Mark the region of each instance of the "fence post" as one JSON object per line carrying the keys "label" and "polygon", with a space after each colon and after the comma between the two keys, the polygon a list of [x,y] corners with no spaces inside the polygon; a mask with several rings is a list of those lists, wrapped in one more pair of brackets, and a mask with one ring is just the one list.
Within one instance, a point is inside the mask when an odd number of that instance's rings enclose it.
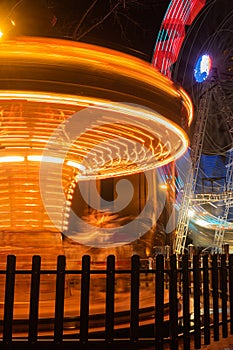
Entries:
{"label": "fence post", "polygon": [[171,338],[171,349],[174,350],[178,350],[178,308],[177,287],[177,267],[176,256],[175,254],[171,256],[170,257],[170,273],[169,294],[169,316],[170,322],[169,322]]}
{"label": "fence post", "polygon": [[164,316],[164,259],[163,255],[157,255],[156,260],[156,278],[155,289],[156,287],[155,294],[155,306],[156,304],[155,311],[155,346],[156,350],[163,350],[164,326],[163,328]]}
{"label": "fence post", "polygon": [[210,302],[209,283],[209,270],[208,259],[208,255],[204,255],[203,258],[203,292],[204,312],[204,344],[206,345],[210,344]]}
{"label": "fence post", "polygon": [[226,258],[226,254],[222,254],[224,255],[221,255],[221,292],[222,312],[222,336],[223,338],[227,338],[228,334],[227,313],[227,277]]}
{"label": "fence post", "polygon": [[137,349],[138,347],[139,322],[139,282],[140,284],[139,273],[140,261],[138,255],[133,255],[131,261],[131,296],[130,317],[130,341],[131,349]]}
{"label": "fence post", "polygon": [[55,344],[59,344],[62,342],[63,334],[64,311],[64,301],[65,293],[64,295],[65,283],[65,270],[66,260],[65,256],[61,255],[57,257],[57,267],[56,288],[56,293],[55,308],[55,312],[54,333],[54,340]]}
{"label": "fence post", "polygon": [[41,257],[37,255],[34,255],[32,259],[32,268],[31,279],[30,300],[30,307],[29,318],[28,339],[29,343],[34,343],[37,341],[38,325],[38,314],[39,300],[40,278]]}
{"label": "fence post", "polygon": [[82,258],[82,266],[81,281],[81,285],[80,306],[80,342],[81,346],[79,346],[83,349],[87,348],[88,338],[88,330],[89,308],[89,302],[90,280],[90,256],[85,254]]}
{"label": "fence post", "polygon": [[233,334],[233,254],[230,254],[229,257],[229,292],[230,310],[230,334]]}
{"label": "fence post", "polygon": [[200,349],[201,347],[201,331],[200,310],[200,278],[199,259],[199,255],[194,255],[193,260],[193,273],[194,293],[194,339],[195,349]]}
{"label": "fence post", "polygon": [[219,280],[218,275],[218,255],[216,254],[215,253],[212,257],[212,283],[213,293],[212,291],[213,299],[213,310],[214,336],[214,340],[217,341],[219,340],[219,314],[218,295]]}
{"label": "fence post", "polygon": [[183,285],[183,348],[186,350],[190,350],[190,312],[189,287],[189,279],[189,256],[185,254],[182,258],[182,265]]}
{"label": "fence post", "polygon": [[114,330],[114,302],[115,280],[115,256],[110,254],[107,258],[107,266],[106,287],[106,313],[105,326],[106,338],[105,338],[107,345],[107,347],[111,349],[112,344],[113,340]]}
{"label": "fence post", "polygon": [[6,276],[5,289],[4,313],[3,328],[3,344],[7,344],[11,343],[12,339],[13,318],[14,298],[15,277],[16,257],[13,255],[8,255],[7,258]]}

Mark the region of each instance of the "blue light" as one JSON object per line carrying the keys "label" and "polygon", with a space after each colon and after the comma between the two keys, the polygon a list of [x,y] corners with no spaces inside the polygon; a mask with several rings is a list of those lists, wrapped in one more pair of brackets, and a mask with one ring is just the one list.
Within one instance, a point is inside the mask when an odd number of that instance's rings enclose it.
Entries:
{"label": "blue light", "polygon": [[210,56],[207,54],[203,54],[205,55],[200,56],[197,61],[194,70],[194,76],[197,82],[200,83],[201,83],[206,80],[209,75],[211,68],[211,64],[212,62]]}

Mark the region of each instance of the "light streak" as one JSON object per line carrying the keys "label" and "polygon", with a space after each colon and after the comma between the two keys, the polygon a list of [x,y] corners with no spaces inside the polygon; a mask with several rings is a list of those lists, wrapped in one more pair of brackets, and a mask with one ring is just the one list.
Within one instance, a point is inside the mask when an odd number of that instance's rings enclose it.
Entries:
{"label": "light streak", "polygon": [[163,74],[171,78],[171,70],[172,64],[176,63],[180,49],[185,38],[185,26],[191,24],[197,15],[201,10],[204,6],[206,2],[205,0],[171,0],[168,8],[163,20],[156,42],[152,61],[152,65],[156,67]]}
{"label": "light streak", "polygon": [[[94,179],[101,179],[143,172],[168,163],[181,156],[185,151],[189,142],[186,132],[182,126],[183,121],[190,125],[192,117],[192,103],[184,91],[143,61],[114,51],[86,44],[46,38],[23,38],[16,40],[0,42],[1,71],[0,76],[2,83],[7,82],[7,87],[0,86],[1,143],[0,161],[2,165],[1,180],[9,191],[4,192],[4,202],[0,210],[0,227],[9,228],[16,231],[23,226],[29,229],[48,230],[58,228],[62,233],[67,224],[68,213],[74,191],[74,185],[70,182]],[[77,127],[82,127],[79,135],[72,138],[66,127],[74,116]],[[76,79],[90,74],[90,65],[94,73],[89,86],[86,77],[80,86]],[[41,198],[40,179],[45,182],[45,203]],[[58,191],[57,181],[59,173],[58,169],[62,168],[60,180],[62,191]],[[111,88],[114,80],[118,81],[116,92]],[[29,213],[31,207],[35,207],[38,214]],[[45,170],[40,176],[38,169],[43,165]],[[42,73],[44,68],[48,74],[55,74],[49,77]],[[54,214],[54,221],[50,219],[48,212]],[[14,70],[8,70],[12,62]],[[49,148],[49,152],[44,156],[44,151]],[[46,213],[44,207],[49,208]]]}
{"label": "light streak", "polygon": [[24,161],[24,157],[22,156],[2,156],[4,157],[0,157],[0,163],[13,163],[22,162]]}
{"label": "light streak", "polygon": [[85,171],[86,169],[87,168],[83,165],[79,163],[72,161],[69,160],[67,163],[67,165],[78,169],[82,171]]}

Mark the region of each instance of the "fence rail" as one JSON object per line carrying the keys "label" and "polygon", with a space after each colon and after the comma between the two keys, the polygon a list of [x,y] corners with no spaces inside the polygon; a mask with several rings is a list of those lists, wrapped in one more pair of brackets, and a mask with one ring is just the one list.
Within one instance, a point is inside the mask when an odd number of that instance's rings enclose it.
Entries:
{"label": "fence rail", "polygon": [[[202,256],[194,255],[191,260],[187,255],[180,257],[172,255],[166,260],[162,254],[157,256],[152,267],[148,268],[142,267],[139,256],[134,255],[131,260],[131,268],[123,270],[116,269],[115,257],[111,255],[107,257],[106,268],[99,270],[93,269],[89,255],[82,256],[81,270],[66,270],[66,256],[58,256],[56,270],[41,270],[41,256],[33,256],[31,270],[16,270],[16,257],[12,255],[7,256],[6,270],[0,270],[0,274],[2,294],[2,309],[0,323],[0,348],[5,349],[38,349],[47,349],[51,344],[56,345],[56,349],[116,349],[120,346],[125,349],[139,349],[148,345],[153,347],[157,350],[164,349],[165,342],[172,349],[178,349],[180,344],[187,350],[191,349],[190,344],[191,337],[195,349],[200,349],[202,345],[208,345],[211,341],[218,341],[221,337],[228,338],[228,329],[233,335],[233,255],[222,255]],[[54,295],[46,305],[50,308],[51,314],[46,317],[40,315],[43,276],[46,276],[46,281],[54,281],[55,288]],[[92,299],[92,280],[94,275],[98,286],[99,277],[104,285],[101,290],[103,308],[103,312],[94,312],[89,308],[96,303]],[[130,285],[127,293],[123,290],[120,294],[122,298],[129,298],[128,307],[121,311],[117,310],[116,291],[116,284],[123,279]],[[30,279],[28,301],[17,301],[18,286]],[[67,302],[66,289],[73,285],[77,281],[76,289],[78,298],[74,298],[70,307],[71,314],[67,316]],[[23,317],[18,317],[17,313],[22,304],[28,310]],[[145,295],[150,297],[150,305],[143,305]],[[48,288],[52,285],[48,283]]]}

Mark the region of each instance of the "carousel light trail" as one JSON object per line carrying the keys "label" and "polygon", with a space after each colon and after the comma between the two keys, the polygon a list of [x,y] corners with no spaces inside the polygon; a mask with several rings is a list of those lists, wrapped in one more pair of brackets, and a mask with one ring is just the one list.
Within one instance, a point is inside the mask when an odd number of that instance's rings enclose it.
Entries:
{"label": "carousel light trail", "polygon": [[[149,64],[121,53],[91,45],[55,39],[41,38],[20,38],[13,40],[0,42],[1,71],[0,76],[0,120],[1,124],[0,143],[0,176],[5,185],[0,197],[0,228],[14,233],[22,229],[36,231],[57,230],[66,231],[69,223],[69,212],[73,194],[73,187],[78,180],[101,179],[143,172],[168,163],[180,157],[188,147],[188,138],[186,133],[193,117],[192,103],[185,91],[164,77]],[[46,190],[46,202],[56,218],[55,226],[45,211],[41,197],[39,173],[43,162],[47,168],[52,164],[62,165],[62,195],[57,189],[57,173],[52,171],[45,176]],[[77,115],[77,124],[84,128],[78,138],[72,138],[67,126],[74,115]],[[49,144],[50,154],[44,153]],[[90,115],[94,116],[89,124]]]}

